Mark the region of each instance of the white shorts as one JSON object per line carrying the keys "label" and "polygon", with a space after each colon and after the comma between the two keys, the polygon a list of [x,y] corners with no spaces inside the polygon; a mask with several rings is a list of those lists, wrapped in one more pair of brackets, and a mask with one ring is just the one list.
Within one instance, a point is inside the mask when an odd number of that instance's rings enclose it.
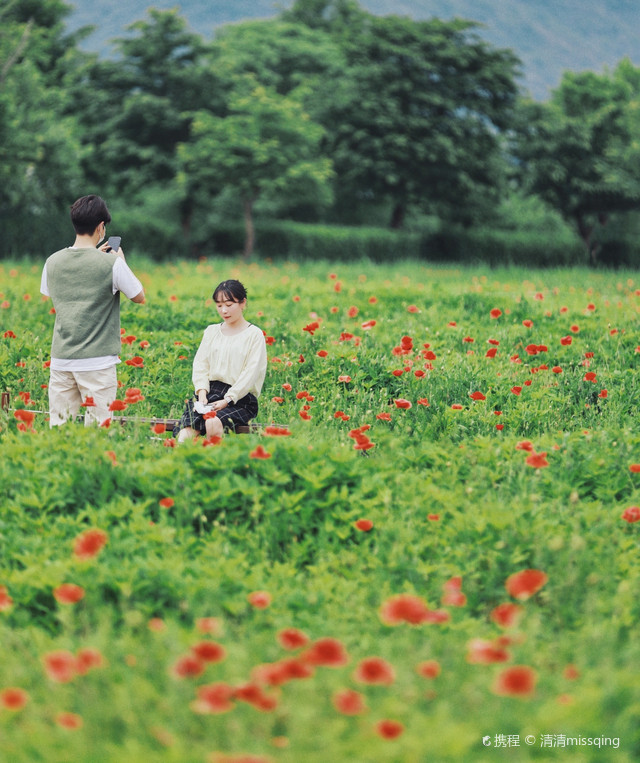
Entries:
{"label": "white shorts", "polygon": [[96,423],[100,424],[112,415],[108,408],[115,399],[117,394],[117,373],[115,365],[108,368],[94,371],[60,371],[51,369],[48,391],[49,397],[50,426],[55,426],[63,424],[70,418],[74,418],[80,412],[82,404],[89,398],[93,399],[94,406],[84,407],[85,425]]}

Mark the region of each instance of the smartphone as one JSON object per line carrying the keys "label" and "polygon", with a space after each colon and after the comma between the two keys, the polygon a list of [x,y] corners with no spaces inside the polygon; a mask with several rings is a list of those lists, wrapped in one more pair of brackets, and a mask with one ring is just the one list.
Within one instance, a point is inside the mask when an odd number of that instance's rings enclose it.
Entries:
{"label": "smartphone", "polygon": [[117,236],[113,236],[108,238],[108,244],[111,250],[118,251],[120,247],[121,237]]}

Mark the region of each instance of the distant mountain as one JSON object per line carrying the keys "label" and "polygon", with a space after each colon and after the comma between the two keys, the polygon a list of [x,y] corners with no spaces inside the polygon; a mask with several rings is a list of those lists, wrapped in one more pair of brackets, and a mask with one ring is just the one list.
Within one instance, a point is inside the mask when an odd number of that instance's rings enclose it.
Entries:
{"label": "distant mountain", "polygon": [[[435,16],[447,20],[458,17],[474,21],[483,25],[479,32],[486,41],[498,47],[512,49],[523,62],[522,88],[538,100],[546,100],[551,90],[558,85],[564,71],[613,69],[622,58],[629,57],[636,66],[640,65],[640,7],[637,0],[360,0],[360,5],[376,15],[403,15],[422,20]],[[117,3],[112,0],[76,0],[68,25],[70,31],[86,25],[96,25],[96,30],[83,44],[83,48],[107,56],[111,53],[110,40],[125,35],[128,24],[146,17],[149,5],[161,9],[176,8],[194,30],[207,39],[212,38],[218,26],[244,20],[275,17],[283,7],[291,7],[291,0],[278,3],[273,0],[184,0],[180,2],[139,0]]]}

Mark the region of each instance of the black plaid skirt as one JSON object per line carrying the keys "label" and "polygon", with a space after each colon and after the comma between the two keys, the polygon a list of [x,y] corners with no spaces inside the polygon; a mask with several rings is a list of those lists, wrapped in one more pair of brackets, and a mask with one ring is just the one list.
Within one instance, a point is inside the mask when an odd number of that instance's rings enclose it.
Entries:
{"label": "black plaid skirt", "polygon": [[[246,425],[257,416],[258,410],[257,398],[250,393],[235,403],[229,403],[226,408],[217,412],[217,416],[226,430],[235,431],[236,426]],[[174,437],[183,428],[190,427],[200,433],[205,434],[205,421],[203,415],[196,412],[194,408],[195,399],[187,400],[180,420],[174,429]],[[232,385],[217,381],[211,381],[207,401],[209,403],[222,400]]]}

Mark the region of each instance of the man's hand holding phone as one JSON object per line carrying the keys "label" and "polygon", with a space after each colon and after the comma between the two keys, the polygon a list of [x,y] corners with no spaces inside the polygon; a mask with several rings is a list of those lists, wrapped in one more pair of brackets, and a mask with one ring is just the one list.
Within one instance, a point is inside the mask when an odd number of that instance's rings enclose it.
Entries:
{"label": "man's hand holding phone", "polygon": [[121,240],[121,236],[110,236],[107,241],[100,246],[100,249],[105,252],[112,252],[118,256],[124,257],[124,253],[120,247]]}

